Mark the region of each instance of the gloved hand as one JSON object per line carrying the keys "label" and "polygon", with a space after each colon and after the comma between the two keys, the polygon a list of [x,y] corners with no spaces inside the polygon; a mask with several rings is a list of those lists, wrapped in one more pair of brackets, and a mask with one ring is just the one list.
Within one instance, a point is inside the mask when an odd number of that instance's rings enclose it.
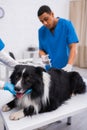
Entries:
{"label": "gloved hand", "polygon": [[6,90],[10,91],[13,95],[16,95],[16,93],[14,89],[14,85],[10,83],[6,82],[4,86],[4,90]]}
{"label": "gloved hand", "polygon": [[43,63],[46,64],[50,64],[50,60],[48,55],[42,55],[41,58]]}
{"label": "gloved hand", "polygon": [[47,70],[48,70],[52,67],[50,61],[52,60],[50,60],[48,55],[43,55],[41,56],[42,60],[43,64],[44,64],[44,68]]}
{"label": "gloved hand", "polygon": [[64,70],[68,72],[72,71],[73,66],[71,64],[67,64],[66,66],[62,68]]}

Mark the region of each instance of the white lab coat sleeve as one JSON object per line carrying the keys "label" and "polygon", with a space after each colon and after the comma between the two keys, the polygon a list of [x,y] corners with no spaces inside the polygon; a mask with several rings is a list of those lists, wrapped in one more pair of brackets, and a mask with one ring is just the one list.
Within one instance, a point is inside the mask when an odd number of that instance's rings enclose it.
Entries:
{"label": "white lab coat sleeve", "polygon": [[17,61],[12,58],[3,50],[1,50],[0,53],[0,62],[4,63],[5,65],[11,68],[13,68],[19,63]]}
{"label": "white lab coat sleeve", "polygon": [[0,80],[0,89],[3,89],[4,87],[5,82]]}

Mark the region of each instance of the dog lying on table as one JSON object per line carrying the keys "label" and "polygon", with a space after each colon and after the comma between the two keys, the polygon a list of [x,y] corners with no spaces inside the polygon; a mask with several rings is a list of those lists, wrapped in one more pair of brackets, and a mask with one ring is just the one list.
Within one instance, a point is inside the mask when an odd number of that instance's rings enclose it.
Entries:
{"label": "dog lying on table", "polygon": [[85,93],[86,89],[86,87],[85,83],[82,78],[78,72],[67,72],[61,69],[56,69],[52,68],[48,71],[46,72],[43,68],[26,65],[17,65],[12,73],[10,77],[11,83],[15,85],[16,96],[15,97],[12,101],[3,106],[2,109],[4,111],[8,111],[15,107],[20,107],[20,110],[11,114],[9,118],[12,120],[17,120],[22,118],[26,116],[31,116],[35,114],[52,111],[56,109],[64,103],[64,101],[65,101],[71,98],[72,94],[80,94]]}

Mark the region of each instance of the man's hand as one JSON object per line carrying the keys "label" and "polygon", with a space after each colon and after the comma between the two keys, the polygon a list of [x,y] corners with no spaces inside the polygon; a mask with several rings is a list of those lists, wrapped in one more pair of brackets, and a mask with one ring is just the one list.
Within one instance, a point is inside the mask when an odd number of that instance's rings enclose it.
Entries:
{"label": "man's hand", "polygon": [[46,64],[50,64],[50,60],[48,56],[49,55],[42,55],[41,58],[43,63]]}
{"label": "man's hand", "polygon": [[52,60],[50,60],[48,55],[43,55],[41,56],[42,60],[42,61],[44,65],[45,70],[48,70],[52,67],[50,61]]}
{"label": "man's hand", "polygon": [[13,95],[16,95],[16,93],[14,89],[14,85],[10,83],[6,82],[4,86],[4,90],[6,90],[10,91]]}
{"label": "man's hand", "polygon": [[71,64],[67,64],[66,66],[62,68],[64,70],[68,72],[72,71],[72,67],[73,68]]}

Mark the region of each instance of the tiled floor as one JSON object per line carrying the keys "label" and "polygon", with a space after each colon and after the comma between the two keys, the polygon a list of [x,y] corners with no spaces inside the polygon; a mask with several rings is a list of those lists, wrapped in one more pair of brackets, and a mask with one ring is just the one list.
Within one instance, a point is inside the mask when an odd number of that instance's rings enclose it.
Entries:
{"label": "tiled floor", "polygon": [[[87,130],[87,112],[83,113],[77,115],[73,117],[72,118],[72,125],[68,126],[66,124],[66,119],[62,120],[62,122],[60,123],[56,122],[47,126],[46,126],[40,129],[43,130]],[[87,78],[87,69],[79,68],[78,67],[74,67],[74,69],[72,69],[80,73],[82,77]],[[0,117],[0,130],[4,130],[3,125],[2,119]]]}

